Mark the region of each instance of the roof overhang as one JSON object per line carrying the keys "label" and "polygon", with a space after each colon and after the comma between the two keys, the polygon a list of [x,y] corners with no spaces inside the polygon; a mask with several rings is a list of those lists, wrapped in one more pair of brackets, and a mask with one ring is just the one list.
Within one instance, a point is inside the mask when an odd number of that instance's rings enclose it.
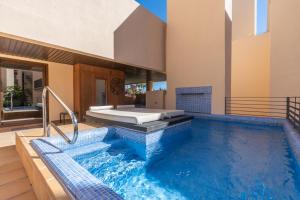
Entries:
{"label": "roof overhang", "polygon": [[125,72],[126,78],[126,84],[133,83],[146,82],[147,77],[147,73],[152,75],[150,76],[152,81],[166,81],[166,76],[164,72],[155,71],[151,69],[144,68],[140,66],[136,66],[131,64],[123,63],[110,59],[77,51],[43,43],[22,38],[14,36],[10,36],[5,34],[0,34],[0,53],[15,56],[44,61],[53,62],[72,65],[77,64],[85,64],[102,67],[120,70]]}

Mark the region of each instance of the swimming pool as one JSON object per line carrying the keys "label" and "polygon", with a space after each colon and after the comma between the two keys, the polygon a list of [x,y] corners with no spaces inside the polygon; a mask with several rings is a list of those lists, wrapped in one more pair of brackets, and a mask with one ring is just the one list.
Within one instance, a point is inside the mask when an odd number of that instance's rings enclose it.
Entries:
{"label": "swimming pool", "polygon": [[147,148],[147,144],[143,146],[132,145],[118,134],[114,134],[103,141],[107,148],[84,148],[79,145],[73,148],[66,148],[62,151],[69,156],[78,164],[85,169],[97,179],[125,199],[248,199],[300,199],[299,176],[299,167],[292,153],[282,127],[276,126],[267,126],[199,119],[194,119],[190,128],[184,129],[179,133],[185,137],[172,136],[176,142],[170,146],[170,138],[157,140],[149,145],[153,150],[151,156],[142,158],[137,151],[141,148]]}

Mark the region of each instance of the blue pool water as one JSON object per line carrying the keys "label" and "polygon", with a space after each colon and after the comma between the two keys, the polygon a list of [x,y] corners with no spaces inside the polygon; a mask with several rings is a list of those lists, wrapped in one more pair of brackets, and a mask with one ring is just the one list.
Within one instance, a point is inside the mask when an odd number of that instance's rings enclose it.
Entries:
{"label": "blue pool water", "polygon": [[121,141],[117,140],[109,149],[91,152],[83,155],[73,157],[73,159],[125,199],[203,199],[207,200],[224,199],[242,199],[247,200],[252,199],[263,200],[276,199],[283,200],[300,199],[300,185],[299,168],[290,151],[288,143],[283,130],[278,127],[273,127],[195,119],[192,123],[191,132],[183,132],[189,136],[170,151],[164,152],[160,159],[149,163],[142,159],[129,147]]}

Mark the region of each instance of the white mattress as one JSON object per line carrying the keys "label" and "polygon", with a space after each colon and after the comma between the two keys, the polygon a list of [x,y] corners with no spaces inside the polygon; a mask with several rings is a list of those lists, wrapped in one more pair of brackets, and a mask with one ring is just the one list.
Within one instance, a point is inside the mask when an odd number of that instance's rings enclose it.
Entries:
{"label": "white mattress", "polygon": [[135,108],[135,105],[131,104],[129,105],[117,105],[116,109],[124,109],[131,108]]}
{"label": "white mattress", "polygon": [[87,110],[86,115],[98,118],[103,119],[114,121],[129,123],[136,124],[142,124],[146,122],[156,121],[160,119],[161,119],[161,113],[153,113],[133,112],[129,111],[113,110],[94,110],[92,111],[88,111]]}
{"label": "white mattress", "polygon": [[184,115],[184,110],[172,110],[160,109],[156,109],[140,108],[134,108],[128,107],[130,108],[125,108],[117,109],[123,111],[128,111],[144,113],[160,113],[161,115],[161,119],[168,118],[176,117],[179,116]]}
{"label": "white mattress", "polygon": [[110,105],[106,105],[108,106],[90,106],[90,108],[88,109],[93,110],[109,110],[114,108],[114,106]]}

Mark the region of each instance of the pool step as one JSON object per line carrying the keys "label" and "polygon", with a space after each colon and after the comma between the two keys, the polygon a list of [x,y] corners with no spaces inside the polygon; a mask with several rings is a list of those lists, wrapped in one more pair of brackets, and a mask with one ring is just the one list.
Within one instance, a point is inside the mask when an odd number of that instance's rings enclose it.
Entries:
{"label": "pool step", "polygon": [[75,149],[70,149],[65,151],[68,155],[72,157],[77,156],[84,155],[93,152],[98,151],[102,151],[106,150],[112,146],[112,145],[116,145],[122,142],[122,140],[120,139],[115,139],[105,142],[100,142],[94,143],[84,146],[80,146],[79,148]]}
{"label": "pool step", "polygon": [[119,183],[126,180],[126,176],[130,174],[135,174],[139,173],[139,171],[144,169],[145,161],[139,160],[139,158],[132,149],[131,149],[123,143],[123,144],[115,146],[111,148],[107,149],[107,151],[102,151],[94,152],[88,155],[80,156],[76,157],[75,160],[86,169],[95,176],[108,185]]}

